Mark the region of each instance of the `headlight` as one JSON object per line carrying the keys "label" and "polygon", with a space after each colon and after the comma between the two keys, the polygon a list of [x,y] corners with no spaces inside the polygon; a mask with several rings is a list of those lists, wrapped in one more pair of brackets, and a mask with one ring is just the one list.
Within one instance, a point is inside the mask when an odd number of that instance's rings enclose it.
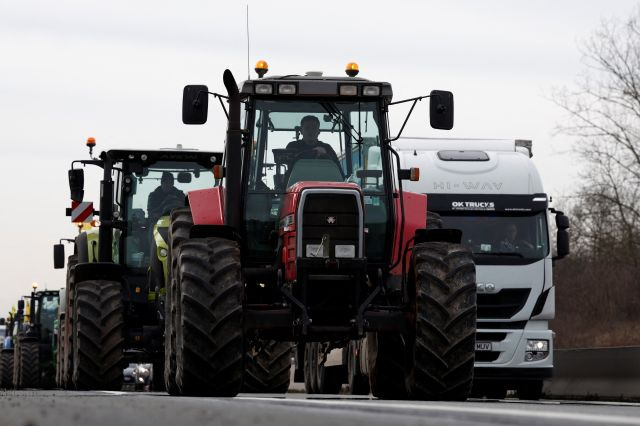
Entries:
{"label": "headlight", "polygon": [[255,93],[258,94],[272,94],[273,92],[273,86],[270,84],[261,83],[255,85]]}
{"label": "headlight", "polygon": [[338,258],[355,258],[355,245],[335,245],[335,257]]}
{"label": "headlight", "polygon": [[282,95],[292,95],[296,94],[296,86],[293,84],[282,84],[278,85],[278,93]]}
{"label": "headlight", "polygon": [[549,354],[549,340],[540,340],[528,339],[527,342],[525,354],[525,361],[527,362],[538,361],[546,358]]}
{"label": "headlight", "polygon": [[356,96],[358,91],[358,87],[355,85],[341,85],[339,89],[339,94],[345,96]]}
{"label": "headlight", "polygon": [[365,96],[379,96],[380,94],[380,87],[378,86],[365,86],[364,85],[362,94]]}

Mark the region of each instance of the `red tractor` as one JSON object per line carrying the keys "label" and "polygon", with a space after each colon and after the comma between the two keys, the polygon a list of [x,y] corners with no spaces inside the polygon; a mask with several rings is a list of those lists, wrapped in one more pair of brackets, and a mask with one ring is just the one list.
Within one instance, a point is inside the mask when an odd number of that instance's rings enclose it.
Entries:
{"label": "red tractor", "polygon": [[[167,292],[166,359],[165,379],[172,394],[234,396],[249,382],[261,384],[263,391],[288,377],[290,341],[303,345],[319,341],[327,351],[366,337],[366,363],[373,396],[386,398],[463,400],[471,389],[475,353],[476,303],[475,267],[470,252],[460,245],[461,231],[441,228],[432,215],[428,226],[426,196],[402,191],[402,181],[419,179],[419,169],[400,169],[398,155],[392,148],[388,119],[390,105],[412,102],[400,134],[418,101],[430,97],[430,123],[436,130],[453,128],[453,97],[450,92],[432,91],[429,95],[393,102],[391,84],[357,78],[357,64],[348,64],[346,77],[325,77],[320,73],[263,78],[267,65],[261,60],[255,68],[260,78],[243,82],[240,89],[229,69],[223,75],[227,96],[211,93],[220,100],[228,119],[224,164],[215,168],[216,177],[223,180],[221,186],[188,193],[188,208],[173,210],[170,228],[170,288]],[[201,84],[184,87],[183,123],[204,124],[207,118],[209,88]],[[298,368],[305,354],[298,350]]]}

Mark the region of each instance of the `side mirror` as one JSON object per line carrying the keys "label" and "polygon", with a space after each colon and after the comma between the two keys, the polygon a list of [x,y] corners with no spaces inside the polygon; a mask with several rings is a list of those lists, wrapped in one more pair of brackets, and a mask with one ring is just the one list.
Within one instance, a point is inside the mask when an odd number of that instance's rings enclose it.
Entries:
{"label": "side mirror", "polygon": [[65,259],[65,252],[64,245],[62,244],[56,244],[53,246],[54,252],[53,251],[54,257],[54,269],[60,269],[64,268],[65,264],[64,257]]}
{"label": "side mirror", "polygon": [[184,87],[182,109],[182,120],[184,124],[203,124],[207,122],[208,104],[208,88],[204,85],[188,85]]}
{"label": "side mirror", "polygon": [[5,318],[0,318],[0,326],[2,326],[6,324],[6,322]]}
{"label": "side mirror", "polygon": [[555,211],[556,216],[555,217],[557,230],[557,234],[556,238],[557,242],[557,253],[554,259],[560,259],[567,256],[570,252],[570,241],[569,234],[567,230],[570,226],[570,222],[568,217],[563,212],[559,211]]}
{"label": "side mirror", "polygon": [[78,202],[82,202],[84,193],[84,169],[70,169],[68,172],[69,185],[70,189],[70,195],[72,200]]}
{"label": "side mirror", "polygon": [[180,183],[190,183],[192,180],[192,176],[190,172],[179,172],[177,176],[177,181]]}
{"label": "side mirror", "polygon": [[435,129],[448,130],[452,129],[453,125],[454,111],[454,107],[453,94],[448,91],[433,90],[430,94],[430,121],[431,127]]}
{"label": "side mirror", "polygon": [[22,299],[18,301],[17,305],[17,309],[19,312],[23,312],[25,307],[25,303]]}

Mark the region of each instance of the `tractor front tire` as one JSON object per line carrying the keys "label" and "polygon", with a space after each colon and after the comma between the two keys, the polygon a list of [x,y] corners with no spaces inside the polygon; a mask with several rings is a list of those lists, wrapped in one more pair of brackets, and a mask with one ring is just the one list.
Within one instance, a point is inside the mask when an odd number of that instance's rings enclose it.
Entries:
{"label": "tractor front tire", "polygon": [[121,389],[123,380],[124,356],[124,312],[122,298],[122,286],[119,282],[104,280],[91,280],[77,283],[75,287],[73,333],[73,382],[78,390],[108,390],[117,391]]}
{"label": "tractor front tire", "polygon": [[39,348],[39,344],[37,339],[33,337],[20,336],[18,339],[19,340],[17,356],[19,357],[18,367],[14,376],[14,385],[16,389],[33,388],[38,388],[40,385],[40,371]]}
{"label": "tractor front tire", "polygon": [[409,361],[406,383],[409,397],[413,399],[432,400],[465,400],[471,392],[475,354],[476,317],[477,312],[476,297],[475,266],[470,252],[461,245],[444,242],[426,242],[414,246],[411,266],[413,283],[415,314],[415,329],[408,335]]}
{"label": "tractor front tire", "polygon": [[59,348],[61,355],[60,359],[61,363],[60,369],[61,379],[61,387],[64,389],[73,389],[73,317],[75,284],[74,273],[75,267],[78,262],[78,258],[75,254],[68,257],[67,268],[67,272],[65,310],[65,318],[64,327],[61,326],[61,348]]}
{"label": "tractor front tire", "polygon": [[14,349],[3,349],[0,353],[0,388],[4,389],[8,389],[13,387],[13,376],[14,354]]}
{"label": "tractor front tire", "polygon": [[381,399],[389,399],[402,400],[407,398],[407,393],[405,385],[405,342],[399,333],[383,332],[371,332],[367,334],[367,343],[369,370],[369,379],[372,395]]}
{"label": "tractor front tire", "polygon": [[169,233],[169,248],[171,254],[168,265],[169,272],[165,292],[165,313],[164,320],[165,355],[163,372],[165,387],[167,392],[172,395],[178,395],[180,392],[176,382],[176,320],[180,306],[177,302],[179,293],[177,286],[177,279],[173,276],[178,272],[177,265],[178,249],[183,242],[188,239],[190,230],[193,225],[193,220],[190,208],[180,208],[172,210]]}
{"label": "tractor front tire", "polygon": [[317,357],[316,352],[317,352],[316,343],[306,343],[304,347],[304,363],[303,367],[304,373],[304,382],[305,392],[308,394],[314,394],[318,392],[317,386],[316,361]]}
{"label": "tractor front tire", "polygon": [[273,340],[269,340],[254,348],[250,348],[245,355],[245,374],[242,392],[255,393],[287,393],[290,382],[291,360],[293,349],[291,342],[282,342]]}
{"label": "tractor front tire", "polygon": [[178,249],[175,275],[179,291],[176,327],[176,382],[181,395],[203,395],[233,397],[239,393],[242,386],[244,367],[244,341],[242,321],[242,309],[244,288],[241,273],[240,248],[237,242],[222,238],[211,237],[192,239],[182,242]]}

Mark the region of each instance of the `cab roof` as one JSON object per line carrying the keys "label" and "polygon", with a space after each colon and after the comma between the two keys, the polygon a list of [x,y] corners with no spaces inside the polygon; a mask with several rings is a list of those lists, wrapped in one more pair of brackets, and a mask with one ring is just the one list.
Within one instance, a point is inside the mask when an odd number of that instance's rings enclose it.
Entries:
{"label": "cab roof", "polygon": [[[254,88],[256,84],[274,84],[273,95],[258,95],[274,98],[285,96],[290,97],[324,96],[331,97],[343,97],[346,99],[373,99],[381,97],[389,104],[393,96],[391,84],[387,82],[378,82],[358,77],[351,77],[307,75],[306,76],[296,75],[285,75],[281,76],[271,76],[259,79],[244,80],[241,84],[240,94],[246,96],[255,94]],[[339,86],[344,85],[355,85],[359,87],[358,96],[343,96],[339,95]],[[278,91],[277,84],[295,84],[297,88],[296,95],[278,95]],[[380,96],[362,96],[362,86],[380,86]]]}

